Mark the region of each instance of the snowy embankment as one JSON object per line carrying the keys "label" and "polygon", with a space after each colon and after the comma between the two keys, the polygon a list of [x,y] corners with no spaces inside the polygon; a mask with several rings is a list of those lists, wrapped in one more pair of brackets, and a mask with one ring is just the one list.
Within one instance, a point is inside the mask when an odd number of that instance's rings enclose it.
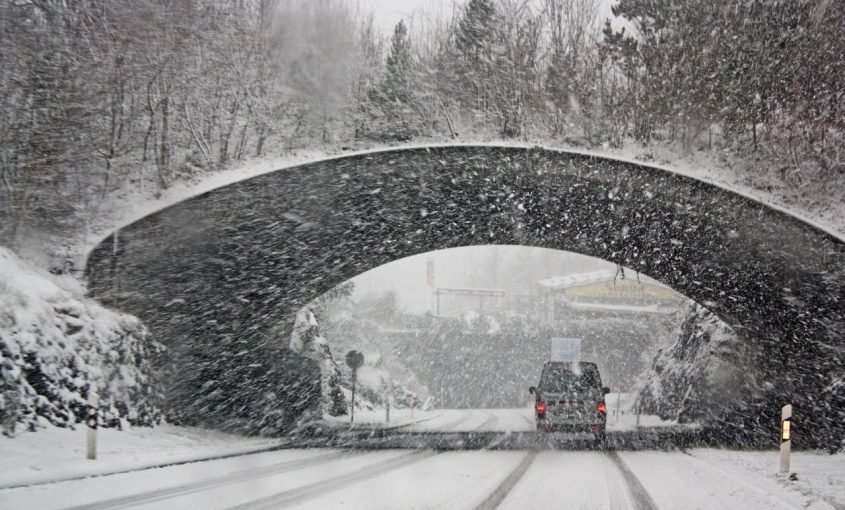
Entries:
{"label": "snowy embankment", "polygon": [[164,425],[156,427],[129,427],[122,431],[101,428],[98,432],[98,456],[96,460],[86,460],[86,430],[80,427],[75,430],[49,427],[34,434],[23,434],[15,438],[0,437],[0,488],[105,474],[201,460],[209,458],[242,454],[264,450],[280,444],[278,439],[239,436],[198,428]]}
{"label": "snowy embankment", "polygon": [[721,466],[725,475],[752,483],[755,477],[763,478],[801,493],[808,500],[802,505],[806,508],[824,508],[830,505],[839,509],[845,508],[845,453],[833,455],[816,451],[798,451],[791,454],[790,472],[795,474],[791,479],[776,474],[779,460],[779,453],[770,451],[754,452],[741,452],[725,449],[694,449],[688,453],[710,466]]}
{"label": "snowy embankment", "polygon": [[0,247],[0,389],[0,422],[4,434],[9,435],[46,426],[74,427],[86,415],[92,394],[98,396],[100,424],[111,427],[132,424],[150,425],[160,421],[159,393],[152,367],[151,357],[162,352],[161,345],[149,338],[147,331],[137,318],[109,310],[85,296],[84,288],[72,277],[54,275],[25,263],[6,248]]}
{"label": "snowy embankment", "polygon": [[687,156],[669,149],[658,151],[631,143],[621,148],[603,147],[586,150],[582,148],[561,146],[552,141],[542,140],[521,143],[508,140],[482,140],[457,143],[449,140],[432,140],[425,143],[394,145],[376,145],[348,150],[344,148],[319,148],[297,151],[277,156],[251,159],[227,169],[198,176],[191,180],[176,183],[166,190],[153,191],[122,189],[112,194],[101,210],[100,216],[94,219],[82,236],[73,243],[75,255],[83,262],[88,252],[113,231],[129,224],[157,211],[186,199],[223,186],[275,171],[317,161],[365,154],[371,152],[444,146],[506,146],[528,148],[540,146],[545,148],[614,159],[658,168],[704,181],[738,193],[793,215],[841,239],[845,239],[845,203],[832,203],[824,207],[806,205],[792,194],[793,190],[774,185],[752,186],[732,167],[718,163],[718,154],[706,151]]}
{"label": "snowy embankment", "polygon": [[668,455],[663,452],[624,452],[619,455],[638,478],[655,503],[657,508],[742,509],[805,508],[815,510],[845,508],[845,454],[831,455],[814,452],[793,452],[791,466],[792,480],[778,474],[779,453],[775,451],[754,452],[714,449],[695,449],[685,452]]}

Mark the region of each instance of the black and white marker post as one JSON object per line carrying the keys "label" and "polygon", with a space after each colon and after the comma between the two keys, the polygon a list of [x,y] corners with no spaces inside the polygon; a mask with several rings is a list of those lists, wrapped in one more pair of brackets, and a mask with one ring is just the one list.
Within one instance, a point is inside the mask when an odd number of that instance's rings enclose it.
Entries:
{"label": "black and white marker post", "polygon": [[392,397],[392,386],[389,381],[385,385],[386,390],[384,395],[385,409],[386,417],[385,419],[386,423],[389,423],[390,417],[390,405]]}
{"label": "black and white marker post", "polygon": [[90,460],[96,460],[96,436],[98,424],[98,408],[99,400],[97,394],[92,394],[89,398],[89,403],[86,420],[87,430],[87,451],[86,458]]}
{"label": "black and white marker post", "polygon": [[355,393],[357,377],[357,369],[363,365],[364,359],[363,354],[355,350],[350,350],[346,355],[346,363],[352,371],[352,387],[351,410],[350,414],[351,416],[350,423],[354,423],[354,411]]}
{"label": "black and white marker post", "polygon": [[789,473],[790,467],[791,437],[792,405],[788,404],[782,408],[781,424],[780,469],[780,475],[786,475]]}

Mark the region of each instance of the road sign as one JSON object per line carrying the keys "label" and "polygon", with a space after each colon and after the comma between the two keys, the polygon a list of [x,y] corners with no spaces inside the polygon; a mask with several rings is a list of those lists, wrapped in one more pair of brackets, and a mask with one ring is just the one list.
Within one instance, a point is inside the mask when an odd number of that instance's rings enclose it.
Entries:
{"label": "road sign", "polygon": [[363,354],[358,351],[354,350],[350,350],[346,355],[345,360],[347,365],[354,371],[363,366],[364,358]]}
{"label": "road sign", "polygon": [[436,315],[440,316],[440,299],[441,295],[471,296],[472,297],[479,297],[479,313],[483,312],[484,299],[492,297],[495,298],[505,297],[506,293],[504,289],[488,289],[466,288],[437,288],[433,291],[436,296]]}
{"label": "road sign", "polygon": [[551,351],[550,360],[557,362],[578,362],[581,358],[581,338],[552,338],[551,343]]}
{"label": "road sign", "polygon": [[352,369],[352,390],[351,401],[350,422],[354,424],[354,416],[355,394],[357,378],[357,369],[361,367],[364,362],[364,358],[363,354],[355,350],[350,350],[345,357],[346,364]]}
{"label": "road sign", "polygon": [[489,297],[503,297],[506,295],[506,291],[502,289],[489,289],[467,288],[438,288],[434,291],[438,294],[447,295],[461,295],[466,296]]}

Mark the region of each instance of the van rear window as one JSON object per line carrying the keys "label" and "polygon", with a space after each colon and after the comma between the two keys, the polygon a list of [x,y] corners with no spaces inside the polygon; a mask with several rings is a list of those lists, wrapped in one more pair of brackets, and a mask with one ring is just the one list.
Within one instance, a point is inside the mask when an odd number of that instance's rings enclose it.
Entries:
{"label": "van rear window", "polygon": [[579,375],[568,368],[562,367],[547,367],[543,372],[541,377],[540,386],[541,391],[553,393],[600,388],[600,380],[596,370],[587,368],[583,369]]}

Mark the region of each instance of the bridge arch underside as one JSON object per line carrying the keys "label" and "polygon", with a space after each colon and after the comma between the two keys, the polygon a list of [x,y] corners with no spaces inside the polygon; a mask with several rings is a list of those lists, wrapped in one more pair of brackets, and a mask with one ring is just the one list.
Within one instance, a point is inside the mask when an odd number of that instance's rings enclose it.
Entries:
{"label": "bridge arch underside", "polygon": [[[659,169],[583,155],[539,149],[463,146],[384,151],[312,163],[266,174],[197,196],[137,221],[101,243],[90,255],[87,268],[91,292],[104,302],[138,316],[169,349],[174,368],[168,390],[171,404],[187,421],[239,426],[264,418],[269,407],[284,408],[275,417],[285,425],[314,404],[317,373],[314,364],[285,349],[295,311],[335,285],[386,262],[438,249],[485,244],[527,245],[582,253],[640,270],[709,308],[738,332],[757,352],[752,368],[762,389],[753,402],[739,403],[725,421],[740,426],[733,430],[763,430],[747,426],[763,421],[767,433],[776,420],[759,416],[791,400],[806,419],[827,426],[829,417],[813,405],[833,377],[842,375],[845,314],[845,247],[840,240],[793,217],[721,188]],[[234,413],[231,406],[233,398],[242,403]]]}

